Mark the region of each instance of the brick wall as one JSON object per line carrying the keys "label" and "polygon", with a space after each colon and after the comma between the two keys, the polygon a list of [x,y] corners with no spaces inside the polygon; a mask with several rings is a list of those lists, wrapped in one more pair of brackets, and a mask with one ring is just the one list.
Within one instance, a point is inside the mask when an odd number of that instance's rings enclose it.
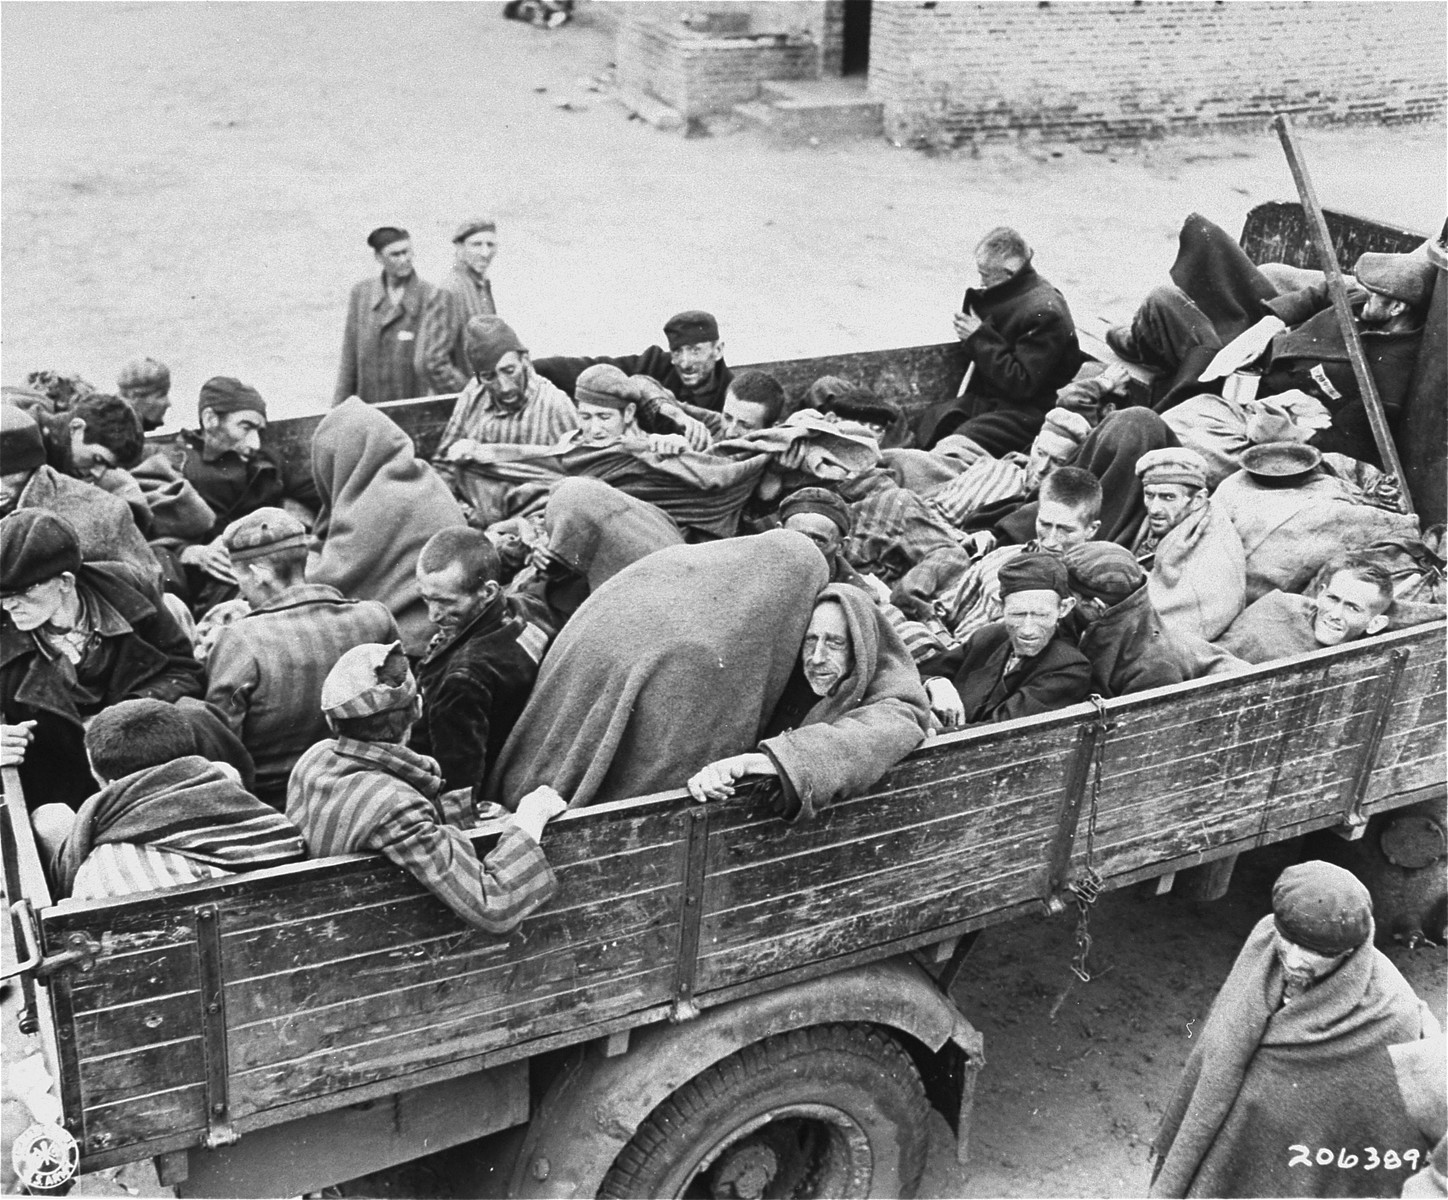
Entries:
{"label": "brick wall", "polygon": [[[689,4],[666,0],[662,2],[609,4],[615,12],[615,58],[619,82],[655,96],[690,118],[729,109],[733,104],[757,98],[763,80],[814,79],[820,72],[820,47],[824,32],[825,5],[801,0]],[[734,28],[745,26],[743,30],[726,34],[701,32],[710,13],[720,13]]]}
{"label": "brick wall", "polygon": [[1311,3],[1262,0],[1130,3],[1053,0],[1049,3],[901,2],[874,4],[868,91],[883,103],[887,135],[900,142],[946,146],[1027,134],[1057,140],[1119,139],[1225,127],[1260,126],[1279,110],[1292,111],[1301,122],[1405,122],[1441,116],[1445,107],[1445,5],[1394,1]]}

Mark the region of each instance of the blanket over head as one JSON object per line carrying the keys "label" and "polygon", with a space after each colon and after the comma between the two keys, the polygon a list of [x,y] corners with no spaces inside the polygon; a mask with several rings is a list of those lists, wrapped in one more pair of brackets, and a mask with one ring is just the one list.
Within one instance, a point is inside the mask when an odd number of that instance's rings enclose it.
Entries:
{"label": "blanket over head", "polygon": [[855,666],[830,696],[820,698],[797,727],[766,739],[761,746],[778,767],[785,792],[787,817],[808,816],[835,799],[867,789],[924,739],[930,722],[929,703],[911,655],[886,617],[860,588],[846,584],[830,584],[815,601],[835,600],[844,610]]}
{"label": "blanket over head", "polygon": [[[1219,1196],[1395,1196],[1409,1170],[1369,1169],[1361,1148],[1425,1150],[1427,1143],[1403,1106],[1387,1047],[1437,1032],[1436,1022],[1392,963],[1373,947],[1371,934],[1333,973],[1281,1008],[1285,979],[1274,948],[1275,920],[1269,913],[1253,929],[1216,998],[1151,1148],[1161,1161],[1149,1194],[1154,1197]],[[1318,1164],[1314,1154],[1319,1146],[1358,1152],[1356,1168]],[[1297,1143],[1309,1147],[1310,1160],[1291,1166]]]}
{"label": "blanket over head", "polygon": [[561,480],[552,490],[545,509],[545,527],[549,535],[548,549],[587,581],[592,590],[628,566],[656,550],[683,543],[683,536],[673,521],[655,505],[639,500],[600,480],[589,477],[572,477]]}
{"label": "blanket over head", "polygon": [[260,869],[303,860],[306,855],[301,833],[286,818],[245,791],[230,771],[195,754],[158,766],[147,768],[110,783],[83,804],[57,858],[57,873],[61,895],[69,895],[86,856],[98,845],[126,842],[150,846],[228,871]]}
{"label": "blanket over head", "polygon": [[1218,637],[1241,612],[1246,602],[1246,569],[1242,543],[1231,521],[1211,498],[1165,534],[1157,546],[1148,581],[1150,600],[1166,627],[1210,641]]}
{"label": "blanket over head", "polygon": [[420,548],[439,530],[465,524],[465,517],[447,487],[427,463],[416,456],[411,439],[386,415],[354,396],[330,410],[315,429],[312,446],[312,471],[322,502],[313,530],[321,558],[306,571],[309,582],[331,585],[351,599],[376,599],[388,607],[398,624],[405,651],[412,656],[422,655],[436,629],[429,620],[414,573]]}
{"label": "blanket over head", "polygon": [[486,782],[484,798],[511,806],[540,784],[552,785],[576,808],[681,787],[691,774],[714,760],[753,749],[794,668],[815,601],[829,574],[824,558],[803,534],[777,530],[755,536],[661,549],[626,568],[590,595],[563,629],[544,660],[533,693]]}
{"label": "blanket over head", "polygon": [[1321,568],[1340,555],[1368,551],[1394,574],[1413,569],[1413,560],[1423,554],[1418,517],[1348,500],[1339,480],[1320,475],[1301,488],[1264,487],[1243,470],[1225,479],[1213,496],[1214,503],[1236,529],[1246,557],[1246,596],[1249,604],[1275,588],[1287,592],[1303,592]]}

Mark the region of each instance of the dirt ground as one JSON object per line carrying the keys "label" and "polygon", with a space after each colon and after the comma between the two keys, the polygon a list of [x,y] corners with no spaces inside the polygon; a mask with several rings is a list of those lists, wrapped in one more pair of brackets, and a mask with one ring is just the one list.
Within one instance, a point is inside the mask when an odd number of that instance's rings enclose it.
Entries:
{"label": "dirt ground", "polygon": [[[1294,195],[1279,147],[1266,133],[1101,150],[1031,147],[930,157],[877,142],[782,149],[749,132],[689,141],[634,121],[586,83],[609,69],[610,39],[586,20],[552,34],[498,19],[498,5],[114,5],[6,4],[0,14],[4,381],[47,366],[108,384],[129,355],[149,352],[172,365],[177,422],[191,423],[200,382],[231,373],[259,386],[277,416],[316,411],[330,399],[348,286],[373,268],[363,237],[375,224],[402,223],[413,231],[425,277],[447,270],[453,224],[480,210],[497,214],[503,245],[493,274],[501,308],[535,352],[632,352],[656,340],[664,317],[686,306],[716,311],[735,363],[945,340],[978,235],[999,222],[1018,224],[1037,247],[1037,266],[1065,291],[1079,317],[1122,317],[1169,266],[1181,217],[1197,209],[1233,231],[1253,204]],[[1104,898],[1094,915],[1093,982],[1073,981],[1070,920],[1020,921],[984,935],[956,992],[963,1011],[985,1032],[989,1065],[979,1084],[969,1167],[956,1166],[941,1122],[925,1187],[929,1196],[1129,1196],[1145,1191],[1146,1145],[1200,1020],[1249,928],[1263,912],[1282,854],[1245,861],[1230,897],[1211,906],[1126,892]],[[1442,221],[1447,190],[1442,126],[1302,133],[1323,203],[1430,230]],[[1443,1020],[1446,956],[1432,947],[1392,956]],[[80,1194],[157,1194],[147,1165],[82,1181]],[[14,1027],[13,998],[4,1006],[5,1064],[27,1052]]]}

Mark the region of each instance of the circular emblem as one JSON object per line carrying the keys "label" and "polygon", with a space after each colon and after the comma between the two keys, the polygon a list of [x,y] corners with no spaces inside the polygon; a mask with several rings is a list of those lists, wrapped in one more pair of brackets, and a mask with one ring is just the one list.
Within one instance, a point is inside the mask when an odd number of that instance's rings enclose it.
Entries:
{"label": "circular emblem", "polygon": [[12,1148],[12,1164],[20,1180],[29,1188],[37,1190],[50,1190],[61,1187],[74,1176],[79,1162],[79,1147],[74,1137],[64,1128],[55,1124],[38,1123],[31,1126],[16,1138]]}

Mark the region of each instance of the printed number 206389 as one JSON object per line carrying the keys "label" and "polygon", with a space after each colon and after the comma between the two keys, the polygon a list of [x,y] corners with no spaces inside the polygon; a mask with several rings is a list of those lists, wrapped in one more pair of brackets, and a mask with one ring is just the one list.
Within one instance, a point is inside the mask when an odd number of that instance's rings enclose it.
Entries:
{"label": "printed number 206389", "polygon": [[1335,1166],[1345,1169],[1360,1167],[1366,1170],[1382,1168],[1386,1170],[1396,1170],[1406,1167],[1411,1170],[1417,1170],[1421,1151],[1413,1147],[1400,1153],[1389,1149],[1380,1155],[1375,1147],[1366,1147],[1359,1153],[1349,1153],[1345,1147],[1335,1151],[1325,1146],[1314,1151],[1307,1145],[1293,1144],[1288,1147],[1291,1154],[1288,1166]]}

